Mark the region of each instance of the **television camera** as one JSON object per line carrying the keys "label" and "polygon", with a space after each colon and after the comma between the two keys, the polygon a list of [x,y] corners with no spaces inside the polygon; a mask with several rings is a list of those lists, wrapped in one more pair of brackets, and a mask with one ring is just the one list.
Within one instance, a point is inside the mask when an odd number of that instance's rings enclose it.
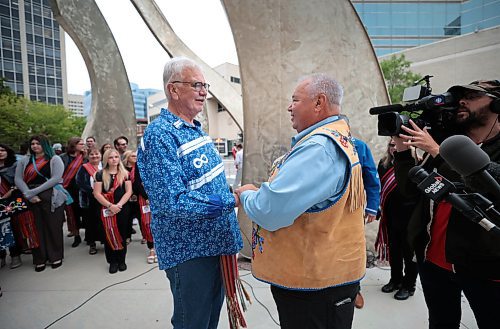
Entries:
{"label": "television camera", "polygon": [[[430,134],[437,140],[442,140],[451,135],[454,126],[453,122],[458,108],[458,97],[452,93],[448,92],[437,95],[431,95],[432,89],[430,85],[430,75],[427,75],[413,85],[412,87],[405,88],[403,96],[403,104],[397,104],[375,107],[371,108],[368,112],[372,115],[378,115],[378,136],[395,136],[405,132],[401,129],[401,125],[411,128],[409,121],[410,119],[416,123],[420,128],[428,127]],[[425,85],[421,84],[425,81]]]}

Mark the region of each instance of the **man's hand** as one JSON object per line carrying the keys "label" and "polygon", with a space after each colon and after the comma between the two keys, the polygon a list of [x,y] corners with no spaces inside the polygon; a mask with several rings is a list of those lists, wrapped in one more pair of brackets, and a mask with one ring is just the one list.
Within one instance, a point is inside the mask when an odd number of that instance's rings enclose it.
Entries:
{"label": "man's hand", "polygon": [[239,195],[237,193],[233,193],[233,195],[235,199],[235,208],[239,207],[241,205]]}
{"label": "man's hand", "polygon": [[376,215],[374,215],[366,213],[365,215],[365,219],[366,223],[370,223],[372,222],[376,219]]}
{"label": "man's hand", "polygon": [[430,154],[435,158],[439,153],[439,146],[428,132],[426,126],[423,130],[415,124],[411,119],[409,122],[413,128],[413,129],[403,126],[402,125],[402,129],[408,134],[401,134],[398,136],[405,140],[404,144],[408,146],[413,146],[418,148]]}
{"label": "man's hand", "polygon": [[257,191],[258,189],[255,185],[251,184],[246,184],[235,190],[235,192],[238,196],[243,192],[249,190]]}

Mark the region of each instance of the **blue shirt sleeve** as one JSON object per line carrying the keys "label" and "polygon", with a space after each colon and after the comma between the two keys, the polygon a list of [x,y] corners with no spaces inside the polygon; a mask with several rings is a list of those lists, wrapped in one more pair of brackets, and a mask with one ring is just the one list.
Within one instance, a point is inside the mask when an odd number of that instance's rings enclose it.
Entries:
{"label": "blue shirt sleeve", "polygon": [[174,220],[178,218],[197,220],[216,218],[229,210],[234,211],[235,200],[233,199],[224,204],[220,195],[216,194],[207,194],[201,193],[196,190],[189,190],[186,183],[183,179],[183,169],[176,152],[176,147],[172,137],[166,132],[159,130],[152,130],[150,134],[144,137],[144,149],[139,148],[138,155],[140,174],[150,201],[151,206],[153,213],[161,213],[163,218]]}
{"label": "blue shirt sleeve", "polygon": [[247,214],[253,221],[267,230],[272,231],[292,225],[296,218],[306,211],[320,210],[329,206],[341,197],[348,179],[346,172],[349,162],[347,157],[336,143],[326,136],[317,135],[295,147],[288,157],[271,183],[263,183],[258,191],[246,191],[241,194],[241,202]]}
{"label": "blue shirt sleeve", "polygon": [[368,146],[362,140],[355,139],[355,144],[356,148],[362,168],[362,174],[364,187],[366,194],[367,200],[367,204],[365,209],[365,213],[373,215],[377,215],[378,210],[380,201],[380,187],[381,189],[380,181],[375,163],[371,152]]}

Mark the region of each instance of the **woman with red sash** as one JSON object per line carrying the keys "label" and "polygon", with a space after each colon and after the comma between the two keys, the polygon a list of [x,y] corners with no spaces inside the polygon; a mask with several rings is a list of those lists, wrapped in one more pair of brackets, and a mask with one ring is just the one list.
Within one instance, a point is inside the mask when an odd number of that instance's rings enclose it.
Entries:
{"label": "woman with red sash", "polygon": [[150,264],[157,263],[158,259],[155,251],[154,246],[153,238],[151,230],[151,213],[149,207],[149,200],[143,185],[137,165],[136,162],[131,171],[130,176],[134,193],[138,196],[138,201],[140,217],[140,226],[142,235],[144,240],[146,240],[147,246],[149,250],[147,257],[147,263]]}
{"label": "woman with red sash", "polygon": [[57,268],[62,265],[63,253],[63,232],[62,228],[64,217],[64,204],[67,196],[55,186],[61,184],[64,170],[64,165],[60,157],[54,154],[47,137],[41,135],[30,137],[30,154],[17,162],[15,177],[15,184],[29,203],[30,211],[18,215],[32,214],[36,227],[27,227],[29,243],[33,244],[32,254],[36,272],[44,271],[47,262],[51,263],[53,268]]}
{"label": "woman with red sash", "polygon": [[76,181],[79,188],[79,201],[83,219],[85,226],[85,239],[89,247],[89,254],[92,255],[97,254],[96,241],[100,241],[100,205],[93,196],[94,176],[96,172],[102,169],[101,160],[101,154],[98,148],[90,148],[88,154],[89,162],[82,165],[76,176]]}
{"label": "woman with red sash", "polygon": [[125,242],[128,228],[128,220],[130,215],[130,211],[128,201],[132,194],[132,186],[128,176],[128,173],[121,162],[120,155],[117,150],[112,149],[105,152],[103,156],[103,169],[95,174],[94,192],[94,196],[98,202],[102,205],[100,213],[101,219],[103,223],[106,239],[105,244],[105,253],[107,262],[110,264],[109,273],[115,273],[119,270],[124,272],[127,268],[125,261],[127,246]]}
{"label": "woman with red sash", "polygon": [[[0,199],[14,200],[16,196],[14,192],[15,190],[14,180],[16,164],[16,158],[14,150],[4,144],[0,144]],[[9,251],[11,259],[10,268],[13,269],[22,265],[20,255],[21,255],[22,237],[16,218],[16,215],[12,215],[10,219],[11,227],[14,237],[15,245],[9,247]],[[0,268],[6,265],[6,250],[2,249],[0,252]]]}
{"label": "woman with red sash", "polygon": [[69,235],[67,236],[74,236],[74,241],[72,245],[73,248],[77,247],[81,242],[79,230],[82,226],[81,218],[82,212],[78,202],[79,198],[79,188],[76,182],[76,174],[85,161],[84,151],[85,145],[84,141],[79,137],[71,137],[67,144],[66,153],[62,154],[61,158],[63,161],[65,170],[63,176],[63,187],[68,191],[75,202],[65,207],[65,210]]}
{"label": "woman with red sash", "polygon": [[394,170],[394,153],[396,150],[394,141],[391,139],[388,144],[386,155],[380,162],[378,167],[378,171],[381,182],[381,197],[380,201],[381,215],[379,230],[375,246],[378,252],[379,259],[383,261],[389,261],[391,268],[391,277],[389,282],[382,287],[382,292],[389,293],[397,291],[393,298],[399,300],[405,300],[414,294],[417,275],[417,266],[413,259],[413,254],[409,245],[407,235],[407,228],[411,213],[415,205],[414,201],[406,199],[401,193],[396,182]]}
{"label": "woman with red sash", "polygon": [[[140,211],[138,201],[138,197],[133,188],[133,194],[129,200],[130,212],[129,225],[129,229],[126,240],[128,245],[131,241],[132,234],[137,234],[133,226],[133,219],[140,219]],[[133,186],[135,171],[135,165],[137,161],[137,152],[132,150],[128,150],[123,153],[121,157],[122,158],[122,162],[125,168],[129,173],[129,177],[131,181]]]}

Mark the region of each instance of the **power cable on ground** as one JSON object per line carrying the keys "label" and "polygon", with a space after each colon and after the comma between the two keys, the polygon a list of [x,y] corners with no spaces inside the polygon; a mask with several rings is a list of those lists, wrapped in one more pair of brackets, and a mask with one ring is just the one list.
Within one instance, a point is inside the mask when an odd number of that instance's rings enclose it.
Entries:
{"label": "power cable on ground", "polygon": [[157,268],[158,268],[158,266],[154,266],[148,270],[135,276],[135,277],[109,285],[103,288],[90,297],[78,306],[57,319],[45,327],[43,328],[46,329],[52,326],[61,320],[74,312],[80,308],[99,294],[104,291],[114,286],[132,281],[133,280],[144,275]]}

